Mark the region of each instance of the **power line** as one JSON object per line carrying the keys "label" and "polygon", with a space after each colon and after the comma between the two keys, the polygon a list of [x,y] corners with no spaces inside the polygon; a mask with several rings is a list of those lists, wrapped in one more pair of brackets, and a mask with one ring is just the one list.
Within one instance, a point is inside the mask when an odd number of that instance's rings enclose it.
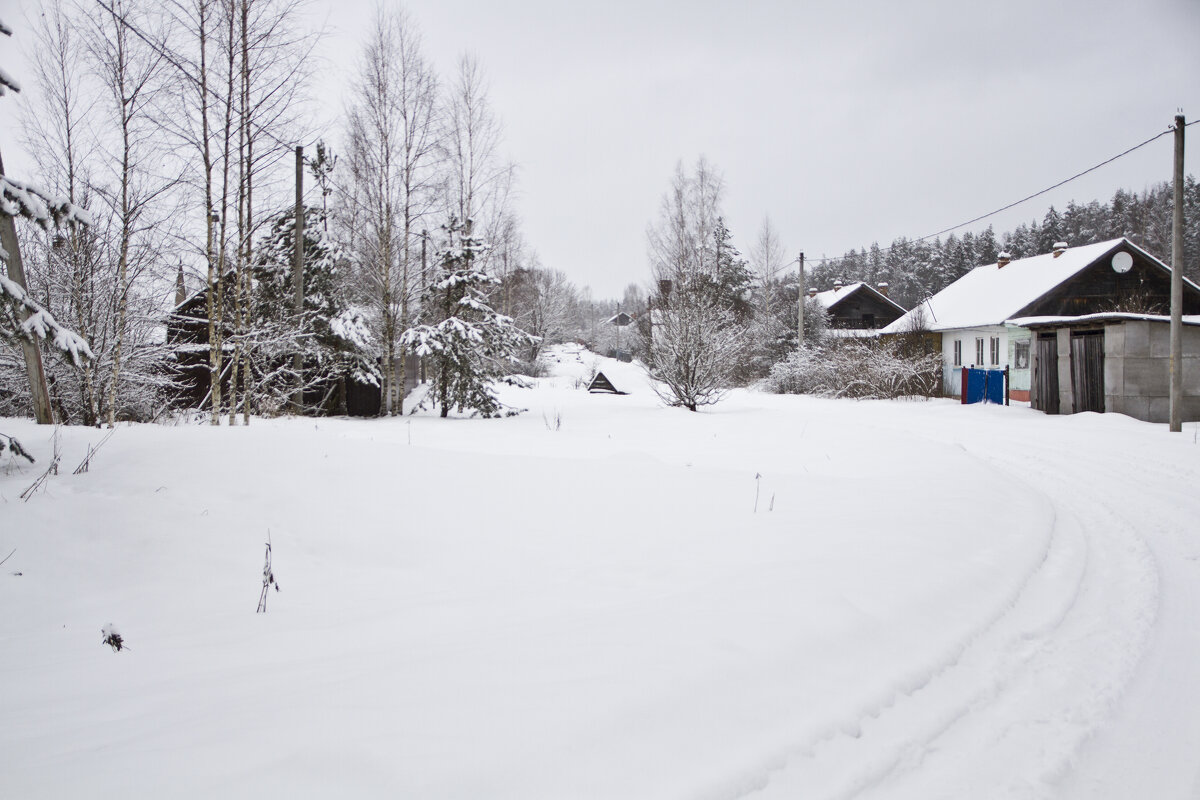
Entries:
{"label": "power line", "polygon": [[[1174,132],[1173,126],[1118,154],[1055,184],[1002,207],[964,222],[943,229],[934,233],[911,240],[913,242],[920,242],[935,238],[947,233],[973,224],[1006,211],[1069,183],[1140,149],[1165,136]],[[827,263],[847,260],[847,255],[835,257],[806,258],[806,262]],[[796,263],[798,259],[795,259],[779,269],[783,269]],[[892,247],[881,248],[881,253],[889,253]],[[1200,119],[1186,124],[1185,128],[1197,123]]]}
{"label": "power line", "polygon": [[914,241],[924,241],[939,236],[944,233],[969,225],[1000,213],[1049,192],[1096,170],[1155,141],[1163,136],[1174,132],[1174,128],[1172,127],[1100,163],[1040,191],[988,213],[967,221],[919,238]]}

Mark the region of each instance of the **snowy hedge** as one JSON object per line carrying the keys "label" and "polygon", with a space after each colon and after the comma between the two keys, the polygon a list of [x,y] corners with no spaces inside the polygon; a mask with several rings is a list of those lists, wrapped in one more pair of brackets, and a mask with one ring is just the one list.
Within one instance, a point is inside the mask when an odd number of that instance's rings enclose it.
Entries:
{"label": "snowy hedge", "polygon": [[885,339],[831,339],[815,347],[810,346],[775,365],[766,381],[767,388],[775,393],[808,394],[826,397],[872,398],[894,398],[908,396],[934,396],[941,393],[941,354],[936,352],[928,353],[903,338],[890,337]]}

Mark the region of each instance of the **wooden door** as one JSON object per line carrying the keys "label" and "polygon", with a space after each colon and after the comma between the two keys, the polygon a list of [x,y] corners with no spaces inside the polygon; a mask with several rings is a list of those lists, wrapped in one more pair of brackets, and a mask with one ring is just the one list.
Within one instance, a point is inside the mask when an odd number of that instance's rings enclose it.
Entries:
{"label": "wooden door", "polygon": [[1053,333],[1048,334],[1039,334],[1036,343],[1036,359],[1034,367],[1035,387],[1033,407],[1049,414],[1060,414],[1057,347],[1057,336]]}
{"label": "wooden door", "polygon": [[1071,337],[1071,371],[1075,413],[1087,411],[1104,412],[1104,331],[1090,331],[1082,333],[1073,333]]}

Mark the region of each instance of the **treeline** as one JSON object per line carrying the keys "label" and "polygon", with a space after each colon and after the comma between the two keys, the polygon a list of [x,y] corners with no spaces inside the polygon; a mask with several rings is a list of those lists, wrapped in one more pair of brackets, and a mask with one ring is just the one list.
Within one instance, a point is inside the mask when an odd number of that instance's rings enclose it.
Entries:
{"label": "treeline", "polygon": [[[889,283],[891,298],[908,309],[930,294],[934,294],[976,266],[996,262],[1000,252],[1006,251],[1015,259],[1050,252],[1059,240],[1074,247],[1124,236],[1169,264],[1171,256],[1173,187],[1165,181],[1141,193],[1118,190],[1109,202],[1069,203],[1062,213],[1052,206],[1042,218],[997,235],[991,226],[982,231],[927,241],[898,238],[885,248],[876,244],[812,266],[806,285],[827,289],[837,280],[848,282]],[[1185,275],[1194,280],[1200,279],[1200,184],[1191,176],[1185,181]]]}

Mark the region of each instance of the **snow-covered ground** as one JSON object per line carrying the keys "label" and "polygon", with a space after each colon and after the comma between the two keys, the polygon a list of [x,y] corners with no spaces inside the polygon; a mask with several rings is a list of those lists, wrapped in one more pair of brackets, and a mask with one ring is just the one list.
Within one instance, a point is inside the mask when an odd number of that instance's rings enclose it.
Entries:
{"label": "snow-covered ground", "polygon": [[[1117,415],[1049,417],[1025,408],[963,407],[951,402],[841,402],[740,391],[700,414],[662,407],[636,366],[596,360],[625,396],[590,395],[576,385],[595,357],[560,349],[553,377],[503,395],[528,412],[508,419],[256,420],[250,428],[122,426],[81,475],[70,474],[103,431],[62,429],[63,469],[26,503],[17,497],[51,460],[51,431],[21,420],[0,420],[39,460],[34,466],[0,461],[0,559],[16,549],[0,569],[0,796],[16,798],[288,797],[475,798],[1194,798],[1200,796],[1200,448],[1194,423],[1180,435]],[[268,532],[281,593],[270,593],[268,614],[255,614]],[[118,653],[100,642],[111,622],[129,648]]]}

